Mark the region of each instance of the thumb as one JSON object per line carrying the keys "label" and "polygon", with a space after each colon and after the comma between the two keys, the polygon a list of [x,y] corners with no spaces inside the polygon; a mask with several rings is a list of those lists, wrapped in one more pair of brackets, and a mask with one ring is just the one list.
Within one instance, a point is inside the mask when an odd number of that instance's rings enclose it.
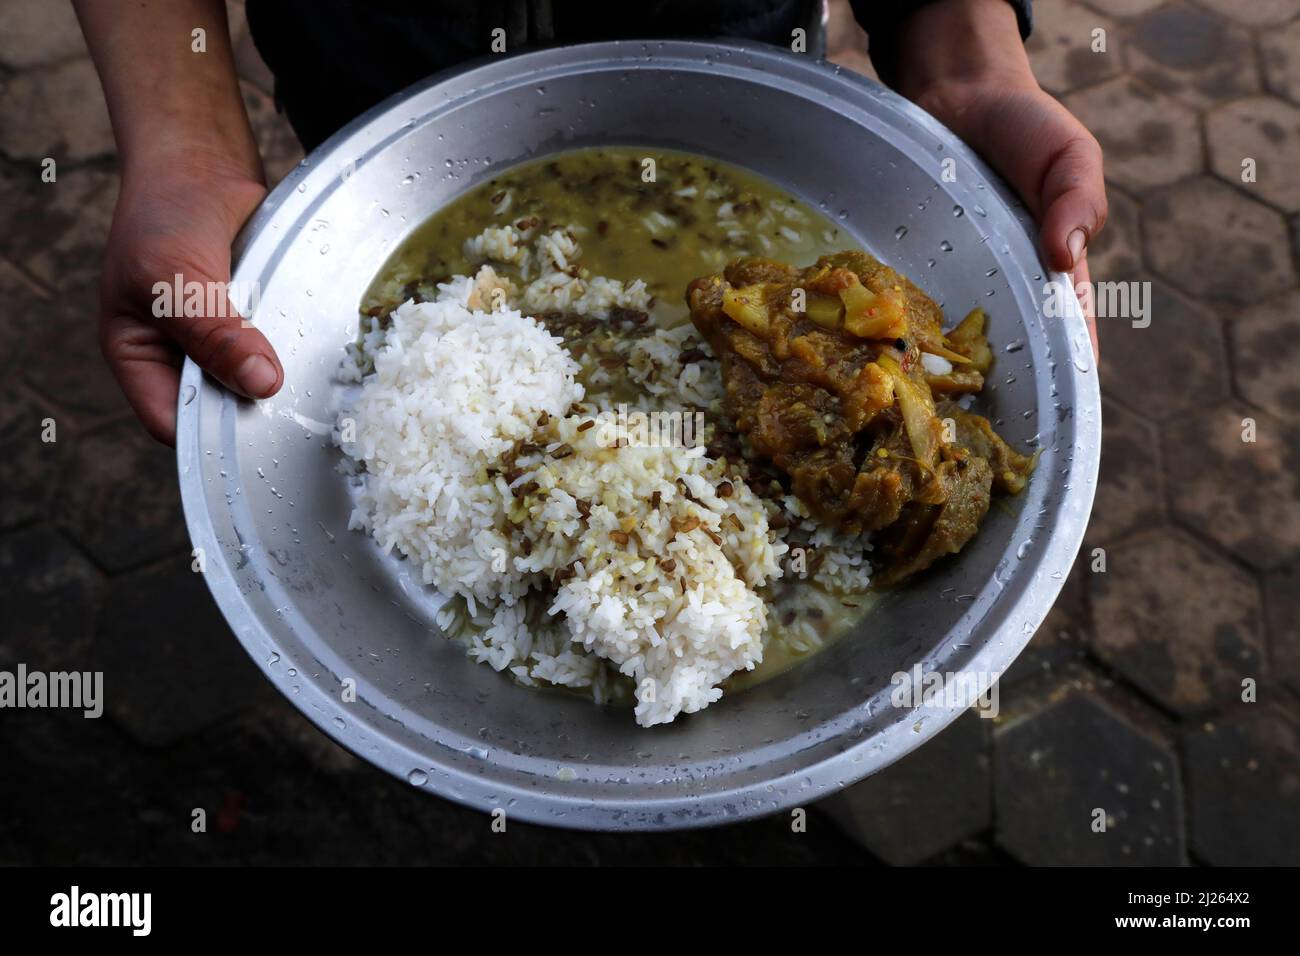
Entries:
{"label": "thumb", "polygon": [[1042,219],[1041,240],[1049,266],[1055,270],[1069,272],[1082,262],[1088,244],[1100,231],[1106,221],[1107,205],[1102,168],[1102,152],[1095,139],[1087,134],[1080,134],[1067,142],[1056,154],[1049,165],[1043,179],[1041,194]]}
{"label": "thumb", "polygon": [[[231,390],[251,398],[264,398],[277,393],[283,381],[283,369],[270,343],[262,333],[245,321],[229,298],[229,283],[192,271],[187,274],[176,273],[171,282],[155,284],[154,323],[166,334],[197,364]],[[170,285],[165,291],[159,287]]]}

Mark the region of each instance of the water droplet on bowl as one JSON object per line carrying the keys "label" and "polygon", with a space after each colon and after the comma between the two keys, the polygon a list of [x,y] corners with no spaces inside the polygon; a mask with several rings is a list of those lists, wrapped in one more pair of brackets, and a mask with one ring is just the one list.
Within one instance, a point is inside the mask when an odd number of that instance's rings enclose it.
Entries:
{"label": "water droplet on bowl", "polygon": [[1091,343],[1087,333],[1080,333],[1073,338],[1073,350],[1072,362],[1079,372],[1088,372],[1091,368]]}

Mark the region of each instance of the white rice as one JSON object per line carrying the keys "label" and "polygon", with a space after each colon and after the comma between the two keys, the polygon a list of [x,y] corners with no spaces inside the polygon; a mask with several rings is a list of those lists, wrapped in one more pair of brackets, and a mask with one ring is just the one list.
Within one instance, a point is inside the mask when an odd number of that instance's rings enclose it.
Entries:
{"label": "white rice", "polygon": [[[787,548],[769,531],[767,508],[739,479],[705,456],[703,448],[618,446],[615,415],[571,416],[557,421],[553,437],[575,451],[558,461],[538,453],[514,486],[536,482],[540,488],[516,516],[532,541],[530,556],[515,561],[523,573],[572,567],[575,573],[561,585],[549,612],[564,612],[574,640],[636,682],[636,720],[646,726],[671,720],[680,712],[693,713],[722,696],[716,685],[734,671],[751,669],[762,659],[766,604],[754,589],[781,574],[779,559]],[[577,500],[591,503],[589,516],[582,520]]]}
{"label": "white rice", "polygon": [[[701,709],[720,698],[720,682],[762,662],[769,610],[759,590],[782,577],[782,562],[791,545],[820,555],[812,579],[842,591],[863,591],[870,582],[863,541],[819,530],[807,534],[770,528],[779,506],[758,497],[725,463],[707,457],[704,448],[619,443],[616,414],[585,401],[578,365],[559,340],[528,314],[561,310],[604,319],[614,307],[645,310],[649,297],[644,284],[591,276],[580,265],[581,249],[572,229],[541,233],[515,224],[486,230],[464,244],[467,257],[510,267],[523,279],[521,287],[489,265],[438,287],[431,302],[407,301],[391,313],[387,327],[368,319],[341,376],[361,383],[358,398],[340,413],[338,442],[362,480],[351,524],[419,566],[424,582],[455,598],[438,616],[439,627],[466,640],[471,657],[526,683],[585,689],[599,702],[615,695],[620,674],[634,685],[636,721],[649,727]],[[718,372],[690,326],[654,330],[617,342],[627,375],[658,411],[718,409],[723,397]],[[813,649],[822,639],[807,621],[785,629],[796,652]]]}
{"label": "white rice", "polygon": [[381,347],[368,349],[375,371],[365,378],[355,405],[342,414],[354,420],[355,441],[342,444],[346,454],[365,465],[366,478],[351,525],[368,530],[386,551],[395,549],[420,566],[424,582],[474,601],[511,603],[527,591],[532,582],[512,573],[493,570],[511,545],[504,527],[505,499],[487,473],[516,443],[532,437],[540,414],[561,415],[584,393],[573,377],[578,368],[565,350],[539,324],[516,311],[472,312],[466,306],[474,284],[462,278],[442,287],[435,303],[407,302],[394,311]]}
{"label": "white rice", "polygon": [[[475,281],[460,277],[441,287],[434,302],[407,302],[394,311],[380,345],[372,332],[365,341],[373,367],[340,424],[355,429],[355,441],[341,441],[344,452],[366,469],[352,526],[369,531],[385,550],[396,550],[421,568],[424,582],[465,599],[469,616],[481,618],[471,654],[526,681],[588,687],[598,683],[598,658],[636,682],[636,720],[647,727],[702,708],[722,696],[718,684],[735,671],[752,669],[762,660],[765,605],[755,589],[778,575],[785,546],[767,526],[767,505],[699,447],[619,447],[615,415],[565,414],[583,395],[572,358],[540,324],[516,310],[471,311],[468,304],[499,284],[496,275],[485,269]],[[522,598],[562,571],[566,574],[547,612],[564,616],[569,646],[529,628]],[[513,458],[512,482],[502,473],[508,455],[523,444],[542,447]],[[573,452],[553,457],[566,444]]]}

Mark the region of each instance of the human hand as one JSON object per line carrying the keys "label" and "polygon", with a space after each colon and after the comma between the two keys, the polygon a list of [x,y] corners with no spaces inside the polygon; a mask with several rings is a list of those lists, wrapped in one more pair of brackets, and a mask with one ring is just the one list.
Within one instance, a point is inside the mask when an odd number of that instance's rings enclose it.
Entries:
{"label": "human hand", "polygon": [[[1071,274],[1074,288],[1090,282],[1086,247],[1104,226],[1107,208],[1102,172],[1102,152],[1094,137],[1058,102],[1035,84],[1014,89],[1001,84],[974,82],[934,88],[918,96],[918,103],[951,128],[993,166],[1019,195],[1040,225],[1040,243],[1049,267]],[[1091,294],[1081,300],[1089,307],[1088,328],[1097,350],[1095,316],[1091,314]]]}
{"label": "human hand", "polygon": [[[266,193],[261,164],[236,77],[225,5],[219,0],[135,0],[127,5],[75,0],[75,8],[102,83],[124,171],[103,265],[99,325],[101,349],[133,409],[150,434],[167,445],[175,441],[177,396],[182,358],[187,354],[228,388],[250,397],[266,397],[278,391],[284,372],[270,344],[260,332],[244,326],[226,297],[232,240]],[[201,291],[202,308],[187,308],[187,285]],[[203,51],[191,47],[191,35],[201,33],[208,38]],[[179,281],[183,300],[172,302]]]}
{"label": "human hand", "polygon": [[[954,131],[1007,180],[1039,223],[1041,249],[1050,268],[1071,274],[1075,287],[1090,282],[1086,248],[1104,226],[1107,212],[1101,148],[1090,132],[1062,105],[1038,86],[1023,49],[1012,9],[1004,0],[937,0],[909,18],[900,31],[896,84],[899,90]],[[1097,350],[1097,337],[1090,295],[1084,297],[1089,330]]]}
{"label": "human hand", "polygon": [[[104,260],[99,323],[101,349],[129,403],[149,433],[165,444],[174,444],[180,367],[186,354],[228,388],[249,398],[263,398],[278,392],[284,373],[273,348],[260,331],[245,325],[223,293],[230,278],[230,248],[236,234],[267,192],[258,173],[242,165],[192,149],[170,155],[160,149],[125,169]],[[218,307],[193,316],[173,295],[155,293],[156,282],[174,289],[179,275],[182,289],[201,288],[205,305],[215,300]]]}

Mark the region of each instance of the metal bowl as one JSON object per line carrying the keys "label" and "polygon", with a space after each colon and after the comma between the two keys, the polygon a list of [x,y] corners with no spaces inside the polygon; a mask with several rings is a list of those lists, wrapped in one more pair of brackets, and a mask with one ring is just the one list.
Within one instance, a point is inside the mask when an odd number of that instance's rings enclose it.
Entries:
{"label": "metal bowl", "polygon": [[[477,808],[533,822],[596,829],[651,829],[713,824],[807,804],[886,766],[939,732],[962,708],[955,706],[909,710],[890,706],[891,674],[912,669],[998,674],[1011,663],[1046,615],[1078,551],[1090,509],[1099,457],[1100,401],[1087,333],[1073,296],[1064,318],[1046,318],[1033,223],[1004,186],[949,130],[885,88],[808,58],[757,45],[689,42],[622,43],[569,47],[495,61],[414,87],[356,120],[311,155],[273,192],[242,233],[234,280],[261,288],[252,319],[277,348],[288,373],[285,390],[264,403],[239,401],[186,363],[179,406],[178,464],[185,512],[195,547],[205,551],[207,583],[236,635],[268,678],[319,727],[345,747],[411,784]],[[831,214],[868,249],[917,280],[954,317],[979,304],[988,308],[998,362],[980,404],[1013,443],[1041,447],[1038,469],[1025,493],[992,510],[982,531],[965,551],[881,602],[847,637],[784,674],[668,726],[642,730],[628,713],[565,695],[527,689],[472,661],[432,623],[441,599],[346,523],[353,503],[328,434],[340,396],[333,375],[358,327],[358,300],[389,254],[418,225],[463,191],[519,162],[575,147],[619,144],[686,149],[747,167]]]}

